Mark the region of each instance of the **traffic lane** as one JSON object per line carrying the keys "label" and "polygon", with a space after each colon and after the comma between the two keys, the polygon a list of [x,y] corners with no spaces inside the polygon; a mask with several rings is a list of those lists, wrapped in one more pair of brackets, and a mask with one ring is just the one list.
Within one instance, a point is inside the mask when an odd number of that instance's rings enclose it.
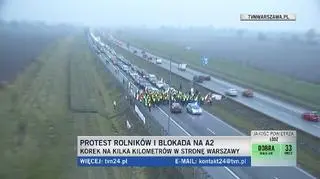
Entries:
{"label": "traffic lane", "polygon": [[[150,113],[157,121],[158,123],[166,129],[168,125],[168,121],[167,123],[168,118],[165,113],[164,113],[157,108],[152,108],[151,112]],[[106,63],[105,62],[101,56],[99,56],[101,61],[102,61],[105,66],[116,78],[120,82],[123,80],[121,79],[126,79],[126,81],[130,81],[132,84],[133,82],[128,76],[128,75],[119,70],[118,74],[114,71],[118,68],[113,65],[109,65]],[[183,128],[178,127],[180,126],[174,125],[170,125],[170,135],[177,136],[181,136],[186,135]],[[133,87],[136,92],[138,89],[134,84]],[[172,120],[174,119],[169,119]]]}
{"label": "traffic lane", "polygon": [[[300,114],[298,116],[289,112],[281,111],[282,108],[280,109],[275,106],[269,106],[267,109],[268,111],[268,115],[280,121],[290,125],[298,129],[301,129],[314,136],[319,137],[320,137],[320,132],[319,127],[320,129],[320,124],[308,121],[303,120]],[[249,99],[243,99],[251,102],[252,105],[255,104],[252,108],[258,111],[260,111],[267,108],[266,106],[256,101],[250,101],[251,100]]]}
{"label": "traffic lane", "polygon": [[[267,101],[261,101],[258,97],[252,98],[248,98],[240,96],[232,99],[246,105],[249,107],[258,111],[265,111],[265,114],[299,129],[305,130],[315,136],[320,137],[320,123],[314,123],[302,120],[300,114],[298,114],[294,111],[286,108],[282,108]],[[223,81],[213,78],[213,80],[199,85],[201,85],[209,89],[214,89],[218,92],[222,94],[230,87],[236,88],[237,90],[242,91],[239,87]],[[172,62],[173,67],[172,72],[177,74],[189,80],[193,78],[193,75],[186,72],[194,70],[189,69],[185,72],[178,71],[178,64]],[[168,61],[164,59],[162,64],[158,65],[166,69],[170,69],[170,66]],[[138,53],[137,55],[140,57],[143,56]],[[197,73],[195,70],[194,73],[201,74],[203,73]]]}
{"label": "traffic lane", "polygon": [[[288,111],[299,114],[300,114],[307,110],[297,106],[294,106],[291,104],[281,101],[272,98],[267,96],[260,93],[255,92],[255,98],[253,99],[260,101],[264,103],[268,103],[271,105],[283,108]],[[231,83],[212,77],[212,80],[213,82],[225,87],[226,88],[234,88],[240,90],[238,91],[243,91],[247,88],[243,88],[239,86],[231,84]]]}
{"label": "traffic lane", "polygon": [[236,174],[238,169],[240,169],[248,174],[254,178],[263,179],[289,179],[287,178],[294,179],[316,179],[316,177],[310,175],[302,170],[295,167],[252,167],[248,168],[242,167],[244,168],[239,168],[233,167],[232,169]]}
{"label": "traffic lane", "polygon": [[[197,132],[192,132],[193,135],[200,135],[201,131],[206,131],[203,129],[207,126],[215,126],[215,128],[214,129],[210,128],[205,128],[212,134],[208,134],[210,135],[215,134],[222,135],[221,133],[226,132],[228,133],[224,135],[242,135],[240,134],[242,133],[236,132],[238,130],[232,130],[230,131],[235,131],[235,133],[236,134],[231,134],[228,132],[231,130],[225,130],[218,131],[218,129],[223,129],[227,127],[227,123],[221,122],[220,121],[217,117],[216,120],[210,120],[210,118],[215,118],[215,117],[211,115],[208,113],[204,113],[203,116],[190,116],[189,114],[183,113],[185,115],[172,115],[174,120],[180,123],[181,125],[190,127],[191,126],[196,126],[194,130],[192,131],[199,131]],[[283,178],[309,178],[311,177],[307,175],[293,167],[254,167],[250,168],[231,168],[233,171],[237,173],[236,177],[237,179],[237,175],[243,176],[245,173],[251,175],[243,178],[270,178],[270,177],[275,179],[278,178],[278,179]],[[163,110],[167,113],[169,112],[169,108],[162,107]],[[276,173],[276,176],[270,176],[270,172],[271,173]],[[202,124],[205,125],[201,128],[198,124]],[[216,121],[215,125],[214,123],[213,125],[212,121]],[[226,126],[218,126],[222,124],[226,125]],[[202,135],[207,135],[206,133],[202,133]],[[187,123],[192,123],[189,125],[185,124]],[[268,171],[273,170],[273,172]],[[200,120],[202,121],[204,122],[200,122]],[[263,176],[260,175],[263,174]]]}
{"label": "traffic lane", "polygon": [[[238,98],[233,98],[233,100],[237,101],[246,105],[256,110],[261,111],[265,111],[266,105],[269,108],[275,109],[268,115],[277,118],[277,113],[281,115],[284,112],[289,114],[292,116],[285,116],[288,117],[298,119],[302,113],[307,110],[297,107],[295,107],[291,105],[285,103],[265,96],[258,93],[255,93],[255,97],[249,100],[248,101],[246,97],[242,97],[240,94]],[[246,89],[212,77],[211,81],[205,82],[201,84],[200,85],[205,87],[209,89],[214,89],[218,92],[222,94],[228,89],[231,88],[237,89],[240,93]],[[190,80],[191,80],[193,76],[191,75],[206,75],[202,73],[192,70],[193,69],[189,69],[185,72],[190,72],[190,76],[185,73],[181,73],[180,71],[172,70],[174,73],[177,72],[181,75]],[[158,66],[161,66],[167,69],[169,69],[169,62],[165,60],[163,64]],[[178,67],[178,64],[172,62],[172,66]],[[290,121],[286,121],[289,122],[290,125]],[[313,130],[315,129],[311,129],[309,130]],[[269,109],[267,112],[270,111]],[[287,118],[282,118],[285,119]]]}
{"label": "traffic lane", "polygon": [[[288,117],[292,119],[300,119],[301,114],[298,114],[292,111],[287,110],[284,108],[279,108],[278,106],[272,105],[268,105],[268,111],[269,113],[275,115],[273,116],[279,115],[281,115],[285,113],[286,117],[285,115],[286,118],[282,118],[284,117],[280,116],[279,117],[279,118],[281,117],[281,119],[284,120]],[[233,100],[246,104],[252,108],[257,110],[258,111],[265,109],[266,105],[263,101],[256,100],[258,99],[244,97],[239,95],[240,96],[235,97],[231,97],[233,98]],[[289,123],[291,122],[289,121],[288,121]]]}
{"label": "traffic lane", "polygon": [[[300,107],[293,106],[292,104],[289,104],[266,96],[259,93],[256,93],[256,99],[259,100],[264,103],[269,103],[270,105],[279,107],[283,108],[288,111],[300,114],[307,110]],[[219,84],[219,86],[223,86],[225,90],[229,88],[234,88],[240,91],[242,91],[246,89],[228,82],[217,79],[213,77],[212,76],[212,81]],[[188,72],[192,74],[193,75],[207,75],[203,73],[196,71],[192,69],[188,69]],[[164,59],[163,57],[163,67],[164,65],[167,69],[170,62],[168,59]],[[178,67],[178,64],[174,62],[172,62],[171,65],[177,67]],[[152,55],[153,56],[159,58],[158,56]],[[222,93],[225,91],[221,91]],[[158,65],[161,66],[161,65],[162,64]]]}
{"label": "traffic lane", "polygon": [[[291,111],[298,113],[300,113],[307,110],[297,106],[294,106],[285,102],[277,100],[259,93],[256,93],[257,100],[258,99],[263,100],[263,101],[271,103],[272,105],[276,105]],[[218,84],[227,88],[234,88],[242,91],[246,89],[222,80],[212,77],[212,81],[214,81],[214,83],[220,83]],[[188,72],[195,75],[208,75],[203,73],[192,69],[188,69]],[[169,64],[170,63],[169,60],[165,59],[163,59],[163,63]],[[177,67],[178,65],[177,63],[173,62],[172,61],[172,65]]]}
{"label": "traffic lane", "polygon": [[[316,135],[317,135],[318,132],[320,137],[320,132],[318,129],[320,128],[320,124],[318,123],[315,124],[301,119],[300,114],[297,118],[296,113],[292,114],[292,111],[288,110],[286,112],[284,111],[279,110],[279,107],[271,104],[267,105],[263,102],[265,101],[260,102],[255,99],[243,97],[239,95],[239,96],[233,99],[237,101],[246,104],[250,107],[256,110],[260,111],[264,111],[268,105],[268,114],[276,119],[283,119],[279,121],[281,121],[291,125],[297,128],[301,128],[309,130],[309,132],[311,132]],[[224,86],[225,84],[221,85],[224,87],[222,87],[216,83],[212,82],[206,82],[202,85],[205,87],[213,89],[221,93],[228,89],[228,86]],[[172,68],[172,72],[174,73],[178,73],[187,79],[192,79],[192,75],[185,72],[181,72],[176,68]],[[168,64],[168,63],[158,65],[168,69],[170,68]]]}
{"label": "traffic lane", "polygon": [[[173,119],[168,117],[167,113],[165,113],[162,111],[157,107],[152,107],[150,112],[152,116],[156,119],[158,123],[166,129],[168,128],[168,120],[170,119],[171,124],[173,120]],[[170,125],[170,129],[169,134],[175,136],[181,136],[186,135],[187,131],[174,123],[173,125]],[[132,83],[134,82],[128,77],[128,75],[121,71],[118,72],[120,73],[115,73],[115,69],[117,69],[114,65],[110,65],[114,68],[113,69],[109,68],[110,69],[112,74],[121,82],[122,79],[124,78]],[[137,90],[139,89],[134,85],[134,90],[138,91]],[[111,66],[106,66],[107,68]]]}
{"label": "traffic lane", "polygon": [[[305,177],[309,178],[311,177],[307,174],[306,174],[302,171],[301,170],[294,167],[253,167],[254,168],[260,170],[265,171],[266,168],[269,169],[276,170],[278,173],[278,169],[281,168],[283,170],[285,170],[291,173],[297,173],[295,174],[299,177],[303,177],[305,178]],[[257,176],[255,171],[253,171],[253,174],[251,169],[245,169],[249,171],[246,172],[252,173],[252,176]],[[288,176],[287,173],[288,172],[283,172],[286,174],[284,175],[280,173],[278,175],[283,177],[291,177],[293,176]],[[211,121],[212,120],[208,120],[204,123],[210,123]],[[215,117],[209,114],[207,114],[211,117]],[[241,133],[237,132],[239,133],[234,135],[238,135],[240,134],[241,136]],[[187,120],[189,122],[193,120]],[[236,170],[237,170],[237,168],[233,168]],[[185,115],[184,118],[186,118]],[[207,117],[203,118],[206,119],[206,118]],[[278,177],[273,177],[276,178]],[[218,119],[217,121],[219,121]],[[217,131],[216,133],[218,133]],[[229,135],[228,133],[227,135]],[[168,111],[168,108],[167,109]]]}
{"label": "traffic lane", "polygon": [[[180,114],[174,114],[172,115],[176,122],[182,125],[183,126],[187,126],[188,128],[192,128],[192,134],[197,135],[202,135],[207,136],[211,135],[228,136],[237,136],[241,134],[236,130],[230,130],[228,129],[232,127],[222,121],[218,118],[205,111],[200,115],[192,115],[186,112],[186,109],[184,108],[182,113]],[[169,111],[168,107],[163,107],[162,109],[167,113],[169,112]]]}
{"label": "traffic lane", "polygon": [[[218,118],[214,116],[209,113],[205,112],[200,116],[193,116],[189,114],[184,111],[184,113],[177,115],[173,114],[172,117],[178,124],[189,130],[192,135],[206,135],[233,136],[242,135],[242,133],[235,129],[231,130],[225,130],[231,127],[230,126]],[[258,167],[246,168],[230,167],[229,169],[233,171],[237,176],[243,176],[240,178],[259,178],[263,179],[272,178],[276,178],[280,179],[285,178],[311,178],[313,177],[301,171],[294,167]],[[161,107],[166,113],[170,112],[168,107]],[[269,171],[272,170],[272,172]]]}
{"label": "traffic lane", "polygon": [[190,122],[190,120],[194,121],[198,120],[194,118],[191,118],[188,114],[184,108],[182,113],[177,113],[175,114],[171,113],[169,108],[168,105],[162,105],[160,106],[159,106],[162,111],[167,114],[170,114],[171,118],[175,121],[187,131],[190,135],[201,136],[208,136],[212,135],[209,131],[205,130],[202,130],[201,126],[197,125],[198,124],[194,122]]}
{"label": "traffic lane", "polygon": [[[212,135],[225,136],[239,136],[243,134],[235,129],[230,130],[231,126],[220,120],[220,119],[210,115],[210,114],[205,112],[200,116],[194,116],[185,112],[178,115],[174,115],[171,117],[183,127],[188,126],[189,129],[191,126],[194,130],[188,130],[191,135],[203,135],[208,136]],[[243,168],[235,167],[229,167],[230,170],[238,176],[241,176],[241,178],[249,178],[266,179],[273,178],[284,179],[288,178],[297,179],[312,178],[312,176],[294,167],[241,167]],[[164,111],[168,113],[169,109],[165,107]]]}
{"label": "traffic lane", "polygon": [[[191,136],[192,135],[199,135],[199,131],[203,131],[199,129],[197,132],[192,129],[190,129],[190,126],[186,126],[186,123],[181,123],[181,120],[178,120],[178,117],[175,115],[170,115],[170,123],[173,123],[173,125],[169,123],[170,127],[169,134],[172,135],[179,135],[183,136],[187,135]],[[219,176],[219,178],[234,179],[234,178],[238,179],[239,177],[232,172],[229,168],[225,167],[205,167],[205,169],[211,177],[212,176]],[[158,122],[164,127],[168,127],[169,112],[169,108],[164,106],[160,106],[162,107],[156,107],[151,109],[151,113],[155,116]],[[212,135],[205,130],[203,134],[204,136]],[[242,174],[243,178],[250,178],[246,174]],[[184,116],[186,117],[180,116],[184,119],[186,119],[191,116]],[[189,128],[187,132],[185,128]],[[180,126],[183,125],[184,127]]]}
{"label": "traffic lane", "polygon": [[[292,126],[307,132],[317,137],[320,137],[320,124],[318,123],[311,123],[307,121],[302,120],[300,114],[297,114],[295,111],[289,110],[286,108],[282,108],[278,106],[271,103],[269,103],[265,101],[259,101],[254,98],[249,98],[243,97],[239,95],[238,97],[235,97],[232,99],[243,104],[247,105],[249,107],[258,111],[263,111],[265,114]],[[198,84],[206,88],[210,89],[214,89],[218,92],[222,94],[229,88],[227,87],[223,87],[220,85],[211,81],[202,84]],[[171,68],[171,71],[185,78],[186,79],[190,80],[193,78],[192,74],[188,73],[186,72],[188,71],[182,72],[180,71],[176,68]],[[169,65],[167,63],[159,65],[166,69],[170,69]],[[240,91],[242,90],[237,89]]]}
{"label": "traffic lane", "polygon": [[282,106],[284,108],[288,108],[288,109],[297,113],[302,113],[308,110],[301,107],[295,106],[293,106],[293,105],[282,101],[276,100],[274,99],[259,93],[256,94],[257,99],[263,100],[264,101],[268,101],[269,103],[273,103],[279,105],[277,106]]}
{"label": "traffic lane", "polygon": [[[169,119],[167,114],[162,112],[159,108],[155,107],[153,107],[150,112],[152,115],[162,127],[166,130],[168,127],[168,121]],[[179,126],[175,125],[175,124],[171,124],[170,126],[169,135],[174,136],[185,136],[187,135],[184,130],[184,129]],[[173,120],[171,117],[170,122],[172,123],[172,119]]]}
{"label": "traffic lane", "polygon": [[[244,173],[240,174],[242,175],[236,174],[229,168],[227,167],[201,167],[206,171],[207,171],[210,176],[213,176],[213,178],[222,179],[255,179],[250,176]],[[215,177],[216,176],[218,177]]]}
{"label": "traffic lane", "polygon": [[[190,133],[194,134],[201,135],[212,135],[212,128],[210,132],[210,130],[202,130],[201,128],[197,128],[198,125],[200,120],[203,120],[204,118],[208,118],[210,117],[208,113],[204,113],[203,115],[197,116],[193,116],[187,113],[184,107],[183,112],[184,113],[178,114],[172,114],[170,120],[174,120],[175,121],[179,124],[189,129],[189,130],[186,131],[194,131]],[[160,105],[158,109],[158,107],[154,107],[151,109],[152,113],[155,113],[155,116],[160,116],[161,120],[157,121],[163,125],[161,126],[167,127],[168,125],[168,120],[169,116],[167,114],[171,113],[170,112],[169,107],[166,105]],[[112,73],[116,76],[119,81],[124,78],[127,80],[130,79],[126,74],[120,71],[117,75],[114,70],[117,69],[114,65],[107,65],[104,61],[100,58],[102,62],[106,65],[107,68],[109,68]],[[216,126],[221,125],[219,122]],[[170,127],[175,126],[177,125],[170,125]],[[219,135],[222,135],[222,131],[221,134],[219,131]],[[230,136],[230,133],[226,134]],[[111,66],[114,68],[110,69]],[[196,128],[195,131],[194,130],[193,128]],[[190,127],[189,123],[190,124],[192,125]],[[135,89],[137,90],[136,86]]]}
{"label": "traffic lane", "polygon": [[[201,129],[199,126],[195,125],[197,123],[193,123],[191,126],[189,121],[191,120],[192,116],[191,116],[186,113],[182,113],[180,114],[174,114],[170,116],[175,122],[179,123],[177,124],[185,129],[186,129],[189,136],[193,135],[194,136],[211,136],[212,134],[210,131]],[[231,178],[235,179],[246,178],[251,178],[249,175],[242,171],[237,171],[237,174],[229,168],[227,167],[202,167],[212,176],[219,176],[219,178]],[[162,106],[161,109],[164,113],[169,113],[169,109],[166,107]],[[170,132],[171,130],[171,126],[173,125],[170,125]],[[197,120],[196,118],[195,121]]]}
{"label": "traffic lane", "polygon": [[[216,121],[215,125],[210,127],[211,126],[205,126],[203,123],[203,119],[210,117],[212,117],[207,113],[202,113],[204,114],[198,116],[196,115],[192,115],[185,112],[184,112],[180,114],[173,114],[172,117],[176,122],[184,128],[187,129],[190,134],[190,135],[197,136],[210,136],[214,135],[225,136],[232,136],[237,134],[235,133],[229,132],[235,130],[225,130],[226,127],[230,127],[225,124],[218,121]],[[240,170],[235,171],[229,167],[218,167],[220,172],[221,169],[225,170],[234,178],[254,178],[244,171]],[[217,171],[216,167],[206,167],[206,170],[209,170],[216,174]],[[162,108],[165,113],[169,113],[169,109],[164,107]],[[223,133],[227,131],[229,131],[228,133]],[[211,124],[213,120],[211,120]]]}
{"label": "traffic lane", "polygon": [[[225,167],[205,167],[205,169],[211,177],[212,176],[219,176],[219,178],[232,179],[237,178],[235,179],[239,179],[239,177],[232,172],[229,168]],[[156,107],[151,109],[151,113],[156,119],[163,127],[168,127],[168,123],[169,115],[168,116],[169,109],[163,106],[160,108],[161,107]],[[184,136],[186,135],[190,136],[192,135],[176,122],[177,121],[176,116],[171,116],[170,114],[170,122],[174,124],[173,125],[169,124],[170,126],[169,134],[172,135]],[[248,178],[250,177],[243,173],[241,176],[244,178]],[[162,109],[166,109],[168,110],[167,112]],[[204,134],[207,135],[211,135],[209,134]],[[188,130],[192,131],[191,129]]]}
{"label": "traffic lane", "polygon": [[[288,124],[293,123],[291,119],[296,120],[302,121],[298,119],[300,119],[300,115],[296,116],[298,115],[292,111],[287,110],[287,112],[279,110],[279,107],[271,104],[266,104],[266,103],[262,101],[258,101],[254,98],[247,98],[240,95],[237,97],[233,97],[233,100],[245,104],[250,107],[256,110],[261,111],[265,111],[267,107],[267,109],[268,109],[266,113],[273,117],[277,119],[281,119]],[[198,84],[208,89],[213,89],[218,92],[222,94],[230,87],[222,86],[220,85],[211,81],[210,81],[200,84]],[[192,75],[185,72],[181,72],[176,68],[172,68],[172,72],[178,74],[186,79],[190,80],[194,77]],[[165,68],[169,68],[166,64],[161,65]],[[313,127],[310,125],[309,125],[309,126]]]}
{"label": "traffic lane", "polygon": [[[161,109],[157,107],[151,109],[151,115],[158,121],[160,125],[167,129],[168,125],[168,119],[169,119],[171,124],[169,124],[170,126],[169,135],[176,136],[183,136],[188,135],[192,135],[188,132],[175,121],[171,116],[170,119],[168,114]],[[230,172],[228,168],[224,167],[220,167],[218,168],[214,167],[210,168],[211,167],[206,167],[205,170],[211,176],[218,176],[222,178],[229,179],[234,179],[234,178],[238,179],[239,178],[234,176],[236,176],[232,171]],[[107,68],[112,71],[113,76],[114,74],[121,83],[121,78],[126,78],[124,74],[121,72],[117,73],[113,70],[117,68],[112,65],[108,65],[104,63],[106,67]]]}
{"label": "traffic lane", "polygon": [[[243,103],[255,109],[260,111],[264,111],[266,106],[268,106],[268,108],[274,108],[276,113],[279,109],[279,107],[282,109],[281,112],[285,112],[289,113],[294,117],[298,116],[302,113],[297,113],[297,111],[286,107],[287,106],[282,105],[278,102],[267,100],[262,100],[259,94],[254,94],[257,95],[253,98],[249,98],[251,99],[249,101],[248,98],[244,97],[239,94],[239,96],[235,98],[232,99],[234,100]],[[219,93],[224,94],[227,89],[233,88],[239,91],[240,93],[245,90],[245,89],[227,82],[222,81],[212,77],[211,81],[207,81],[203,83],[199,84],[200,85],[204,87],[209,89],[213,89]],[[185,72],[190,72],[189,74],[175,69],[179,68],[178,67],[178,64],[173,63],[172,66],[173,66],[177,67],[171,71],[180,75],[189,80],[192,80],[193,76],[196,75],[204,75],[206,74],[189,69]],[[169,69],[170,68],[168,64],[170,62],[167,62],[159,66]],[[256,106],[263,106],[264,108],[262,109],[258,107],[256,109]],[[262,98],[265,99],[267,98]]]}

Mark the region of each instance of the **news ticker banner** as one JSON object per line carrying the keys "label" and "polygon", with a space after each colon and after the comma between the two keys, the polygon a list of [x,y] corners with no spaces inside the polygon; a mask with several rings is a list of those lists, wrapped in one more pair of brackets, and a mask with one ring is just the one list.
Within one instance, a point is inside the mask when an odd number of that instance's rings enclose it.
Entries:
{"label": "news ticker banner", "polygon": [[114,167],[143,166],[151,166],[155,167],[166,166],[239,166],[245,167],[256,166],[296,166],[296,131],[252,131],[251,136],[78,136],[77,145],[77,160],[78,166],[101,166]]}
{"label": "news ticker banner", "polygon": [[240,14],[240,20],[243,21],[296,21],[296,15],[291,13],[273,13],[271,14]]}

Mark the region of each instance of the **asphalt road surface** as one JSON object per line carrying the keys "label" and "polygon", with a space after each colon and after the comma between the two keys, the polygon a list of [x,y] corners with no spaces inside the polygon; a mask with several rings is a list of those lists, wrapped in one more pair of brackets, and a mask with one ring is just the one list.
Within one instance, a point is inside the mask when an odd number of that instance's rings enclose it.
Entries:
{"label": "asphalt road surface", "polygon": [[[301,114],[309,110],[307,110],[267,96],[260,93],[255,93],[255,98],[247,98],[240,95],[236,97],[229,97],[236,101],[251,108],[261,112],[271,117],[281,121],[287,124],[319,138],[320,136],[320,123],[306,121],[301,118]],[[219,79],[215,78],[211,76],[211,81],[207,81],[203,82],[202,86],[219,93],[224,94],[227,89],[232,88],[236,89],[240,92],[244,91],[245,89],[241,87]],[[178,70],[178,63],[171,62],[172,68],[171,67],[172,72],[185,78],[192,81],[194,75],[208,75],[188,68],[183,72]],[[162,64],[155,64],[165,69],[170,70],[170,61],[154,55],[147,53],[145,53],[149,56],[157,57],[162,59]],[[120,47],[131,52],[134,50],[137,50],[137,55],[142,58],[141,49],[131,46],[129,50],[126,45],[120,46]],[[121,44],[126,44],[125,42]]]}
{"label": "asphalt road surface", "polygon": [[[205,136],[215,135],[220,136],[239,136],[244,134],[239,131],[218,118],[209,113],[205,111],[202,115],[198,116],[194,116],[189,114],[184,111],[180,114],[170,114],[168,106],[161,106],[152,108],[151,114],[164,128],[168,128],[168,119],[170,119],[169,126],[169,135],[178,136],[186,135]],[[210,176],[219,178],[230,179],[285,179],[289,178],[294,179],[309,179],[314,177],[297,167],[241,167],[243,168],[235,167],[204,167]],[[117,79],[122,82],[123,79],[129,80],[125,73],[122,72],[116,73],[115,70],[118,67],[114,67],[111,62],[107,64],[105,63],[106,57],[100,56],[102,61],[110,72],[112,72]]]}

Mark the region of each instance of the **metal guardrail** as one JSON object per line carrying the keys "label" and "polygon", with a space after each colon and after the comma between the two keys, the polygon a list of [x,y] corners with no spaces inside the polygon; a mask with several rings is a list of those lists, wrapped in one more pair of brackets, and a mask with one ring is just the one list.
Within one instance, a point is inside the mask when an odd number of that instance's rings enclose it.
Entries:
{"label": "metal guardrail", "polygon": [[[133,121],[133,119],[128,119],[129,122],[133,124],[133,128],[135,128],[135,125],[144,126],[144,127],[151,135],[158,136],[167,135],[167,133],[166,128],[159,123],[152,115],[149,111],[149,109],[140,102],[132,95],[130,90],[128,86],[130,81],[126,80],[124,77],[122,81],[116,80],[119,84],[120,83],[125,90],[127,98],[128,102],[129,100],[130,108],[134,111],[135,104],[136,105],[144,116],[146,120],[145,121],[145,125],[141,120],[137,121]],[[184,179],[213,179],[203,168],[199,167],[175,167],[184,177]],[[93,53],[96,55],[96,53],[91,45],[91,43],[89,39],[88,40],[88,44]],[[100,57],[96,56],[98,61],[102,64],[100,65],[105,65],[99,58]],[[106,65],[111,65],[111,61]],[[139,118],[135,111],[134,113],[136,114],[137,118]],[[114,75],[113,73],[109,71],[109,73]]]}

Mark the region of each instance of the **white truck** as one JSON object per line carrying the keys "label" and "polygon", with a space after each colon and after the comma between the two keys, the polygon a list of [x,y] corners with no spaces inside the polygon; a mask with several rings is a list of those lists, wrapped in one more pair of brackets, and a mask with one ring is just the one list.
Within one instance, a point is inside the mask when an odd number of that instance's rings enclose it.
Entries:
{"label": "white truck", "polygon": [[158,87],[156,88],[162,89],[163,88],[165,84],[161,81],[157,81],[156,86]]}
{"label": "white truck", "polygon": [[187,65],[188,64],[179,64],[178,67],[179,70],[182,71],[186,71]]}
{"label": "white truck", "polygon": [[156,60],[156,64],[161,64],[162,63],[162,59],[158,58]]}

